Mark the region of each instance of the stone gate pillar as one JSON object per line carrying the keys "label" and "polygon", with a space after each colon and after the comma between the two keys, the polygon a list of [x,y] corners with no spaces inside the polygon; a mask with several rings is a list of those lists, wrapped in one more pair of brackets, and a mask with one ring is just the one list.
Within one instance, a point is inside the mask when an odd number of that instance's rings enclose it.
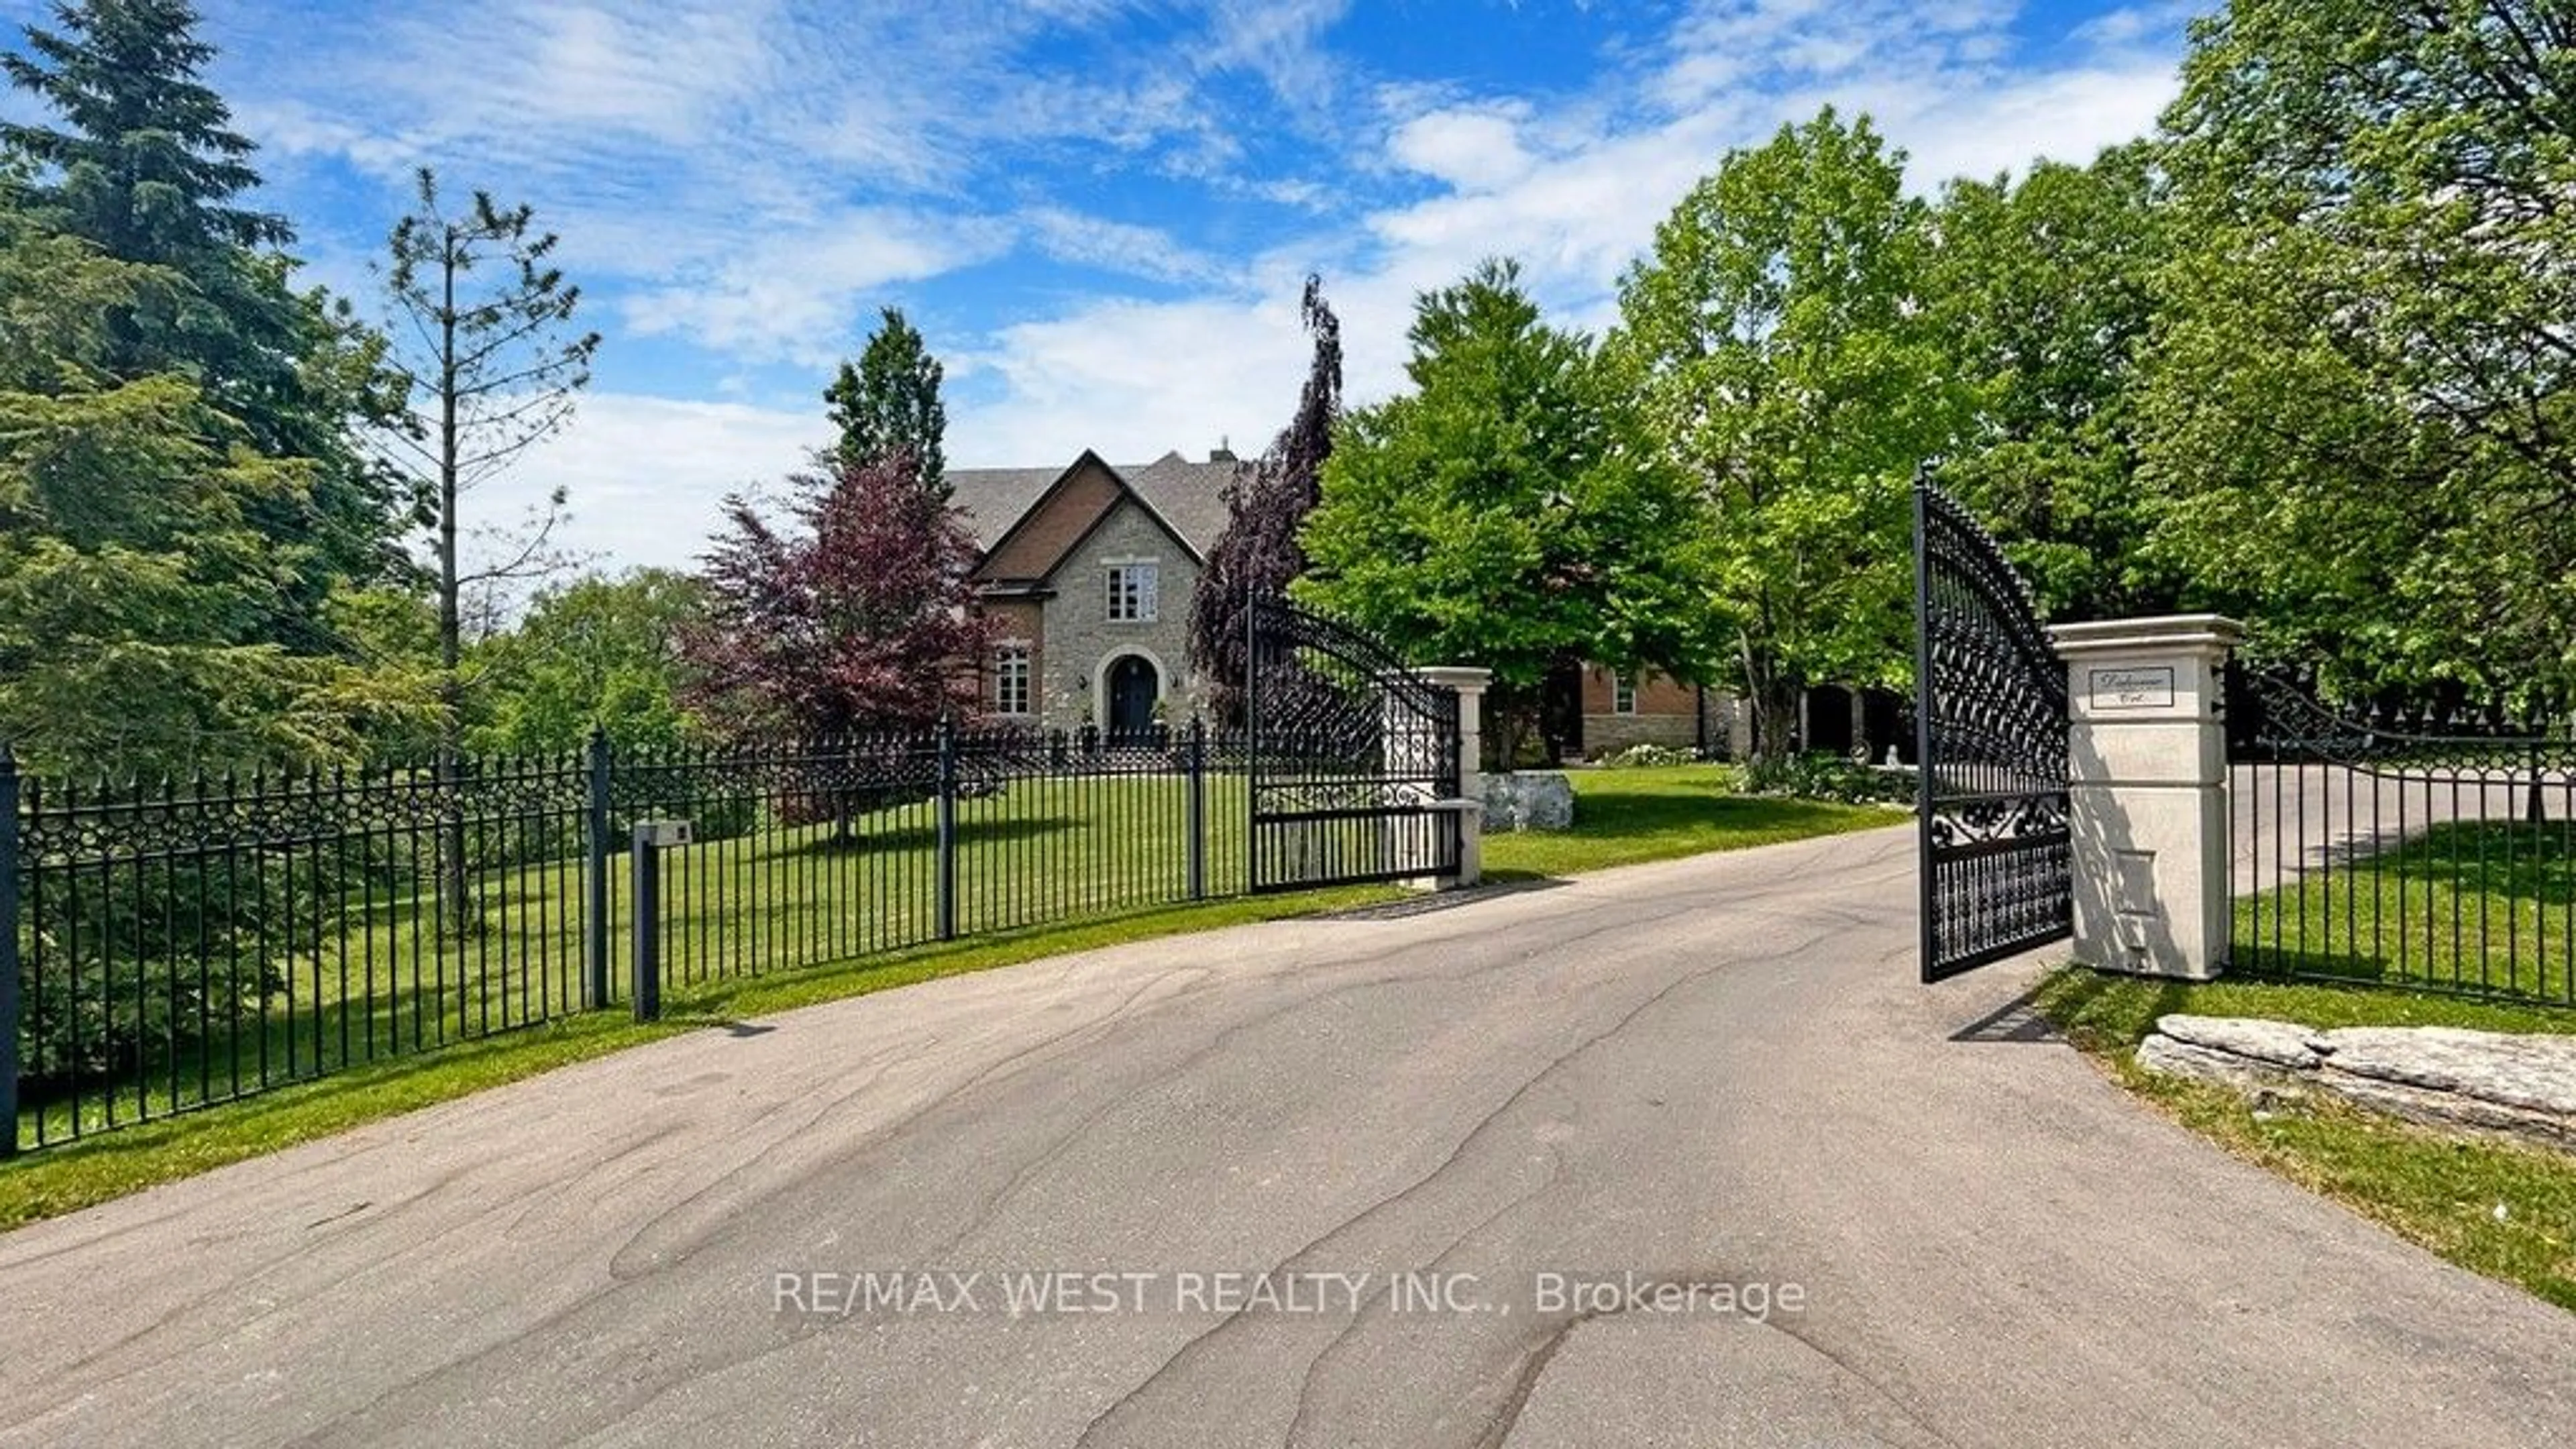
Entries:
{"label": "stone gate pillar", "polygon": [[2230,922],[2230,827],[2223,707],[2225,661],[2242,636],[2241,624],[2216,615],[2188,615],[2058,626],[2049,632],[2068,671],[2070,787],[2075,957],[2093,968],[2204,980],[2225,968]]}
{"label": "stone gate pillar", "polygon": [[1490,670],[1460,666],[1430,666],[1414,671],[1425,683],[1454,692],[1458,700],[1459,740],[1459,790],[1456,798],[1436,803],[1456,814],[1460,836],[1459,874],[1438,882],[1442,887],[1475,885],[1481,878],[1481,843],[1484,792],[1481,774],[1481,700],[1492,679]]}

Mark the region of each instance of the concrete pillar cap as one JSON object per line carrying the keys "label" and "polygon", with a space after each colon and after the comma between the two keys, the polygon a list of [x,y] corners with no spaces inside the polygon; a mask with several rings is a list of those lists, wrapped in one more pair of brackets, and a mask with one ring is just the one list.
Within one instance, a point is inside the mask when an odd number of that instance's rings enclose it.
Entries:
{"label": "concrete pillar cap", "polygon": [[2197,653],[2230,650],[2242,641],[2245,627],[2237,620],[2214,614],[2189,614],[2136,619],[2099,621],[2053,626],[2047,631],[2058,653],[2064,658],[2157,651]]}

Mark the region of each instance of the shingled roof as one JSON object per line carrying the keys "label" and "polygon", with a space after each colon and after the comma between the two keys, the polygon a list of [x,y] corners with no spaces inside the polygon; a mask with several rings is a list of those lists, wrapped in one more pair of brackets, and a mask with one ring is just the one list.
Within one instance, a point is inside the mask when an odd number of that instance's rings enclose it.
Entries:
{"label": "shingled roof", "polygon": [[[1193,462],[1175,451],[1144,465],[1111,465],[1122,481],[1164,520],[1167,525],[1204,558],[1225,526],[1229,514],[1223,490],[1241,464],[1229,458]],[[945,475],[958,505],[964,510],[979,549],[989,550],[1019,521],[1066,471],[1065,467],[1043,468],[949,469]]]}

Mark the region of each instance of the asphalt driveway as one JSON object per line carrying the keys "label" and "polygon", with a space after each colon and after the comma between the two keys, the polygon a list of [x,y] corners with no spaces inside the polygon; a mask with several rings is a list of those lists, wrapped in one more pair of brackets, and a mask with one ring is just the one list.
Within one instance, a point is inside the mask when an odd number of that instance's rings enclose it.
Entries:
{"label": "asphalt driveway", "polygon": [[0,1237],[0,1445],[324,1444],[1455,1445],[2564,1443],[2576,1419],[2576,1318],[2451,1267],[2145,1113],[2011,1008],[2035,968],[2008,965],[1930,990],[1913,985],[1913,836],[1897,830],[1635,869],[1388,918],[1281,923],[1120,948],[894,992],[650,1046]]}

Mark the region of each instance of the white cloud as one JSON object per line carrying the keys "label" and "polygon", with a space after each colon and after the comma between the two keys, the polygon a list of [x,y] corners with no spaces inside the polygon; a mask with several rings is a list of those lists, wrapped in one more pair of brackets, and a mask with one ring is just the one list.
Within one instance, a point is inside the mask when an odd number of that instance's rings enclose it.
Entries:
{"label": "white cloud", "polygon": [[[784,474],[825,429],[818,409],[653,399],[648,391],[775,397],[781,363],[805,368],[847,353],[883,301],[935,316],[950,375],[950,456],[961,465],[1057,463],[1087,446],[1124,459],[1231,443],[1256,453],[1288,416],[1308,350],[1293,309],[1301,276],[1318,269],[1343,320],[1351,397],[1367,402],[1398,386],[1412,298],[1493,254],[1514,255],[1555,319],[1597,331],[1613,318],[1616,279],[1673,204],[1725,154],[1827,104],[1872,114],[1927,194],[1950,174],[1993,175],[2044,154],[2075,161],[2146,129],[2174,92],[2180,11],[2174,0],[2143,0],[2028,42],[2019,0],[1674,0],[1660,35],[1617,38],[1552,91],[1521,91],[1447,74],[1380,75],[1336,44],[1348,0],[588,0],[531,11],[505,0],[464,0],[409,21],[319,14],[293,45],[269,39],[256,62],[281,79],[241,92],[245,127],[298,163],[336,157],[396,188],[415,159],[534,204],[611,329],[668,338],[651,356],[703,359],[699,374],[587,398],[580,423],[520,470],[527,487],[571,486],[577,541],[630,562],[687,562],[727,488]],[[978,289],[1015,252],[1106,274],[1071,294],[1024,280],[1002,316]]]}
{"label": "white cloud", "polygon": [[1049,206],[1034,209],[1019,219],[1038,248],[1056,260],[1160,281],[1209,283],[1226,276],[1226,270],[1217,260],[1184,246],[1163,230],[1084,215],[1066,208]]}
{"label": "white cloud", "polygon": [[952,396],[947,452],[961,466],[1032,465],[1069,460],[1087,446],[1116,461],[1147,461],[1173,448],[1198,456],[1225,438],[1246,455],[1257,453],[1291,410],[1307,352],[1290,296],[1265,300],[1208,299],[1168,304],[1115,300],[1090,303],[1056,318],[1002,328],[991,347],[958,358],[970,386]]}
{"label": "white cloud", "polygon": [[1525,104],[1506,104],[1485,108],[1463,107],[1437,109],[1412,117],[1395,128],[1388,147],[1396,163],[1441,181],[1462,192],[1489,191],[1522,178],[1533,168],[1533,158],[1523,149],[1519,132],[1529,110]]}
{"label": "white cloud", "polygon": [[568,514],[555,539],[566,548],[616,567],[649,565],[692,569],[721,520],[720,507],[727,494],[775,484],[803,466],[813,451],[829,442],[829,427],[819,408],[800,411],[616,393],[584,394],[571,424],[476,492],[470,522],[512,520],[560,485],[568,494]]}
{"label": "white cloud", "polygon": [[737,240],[730,256],[709,268],[688,270],[669,283],[628,295],[623,308],[628,326],[640,334],[679,334],[701,346],[742,358],[826,364],[848,345],[848,320],[860,312],[866,295],[890,283],[919,280],[998,255],[1009,247],[1009,232],[998,224],[866,207],[841,213],[820,226]]}

